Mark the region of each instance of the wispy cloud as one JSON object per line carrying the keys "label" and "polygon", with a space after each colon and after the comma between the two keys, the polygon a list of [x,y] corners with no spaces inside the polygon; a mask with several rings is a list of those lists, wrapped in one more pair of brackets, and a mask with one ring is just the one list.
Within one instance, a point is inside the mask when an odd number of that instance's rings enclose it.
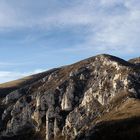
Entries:
{"label": "wispy cloud", "polygon": [[140,45],[139,47],[140,42],[139,38],[140,34],[140,29],[138,28],[140,25],[140,2],[137,0],[104,0],[96,1],[87,0],[85,3],[85,1],[81,4],[74,6],[76,7],[70,8],[72,7],[65,9],[65,8],[60,12],[49,17],[46,17],[46,20],[43,21],[42,24],[46,22],[46,25],[57,26],[61,27],[60,28],[73,26],[77,27],[78,26],[84,26],[88,29],[85,31],[89,33],[85,37],[85,43],[77,44],[79,45],[75,48],[68,49],[68,51],[72,50],[76,50],[79,49],[79,51],[84,50],[82,49],[89,51],[95,51],[99,53],[106,52],[108,52],[114,54],[121,54],[122,50],[125,51],[125,55],[132,53],[136,54],[139,49],[140,51]]}
{"label": "wispy cloud", "polygon": [[[91,1],[93,0],[80,1],[76,0],[77,2],[72,1],[75,5],[67,5],[67,7],[63,6],[60,2],[60,5],[55,1],[50,2],[49,0],[41,2],[46,6],[46,11],[44,8],[44,13],[41,11],[39,16],[36,16],[34,12],[35,10],[38,11],[42,7],[36,7],[36,4],[33,4],[33,6],[27,6],[28,1],[25,0],[23,6],[18,2],[16,6],[14,3],[5,1],[0,2],[0,27],[24,27],[28,28],[32,27],[43,28],[49,29],[55,27],[61,28],[73,26],[76,28],[78,26],[85,26],[87,29],[88,35],[84,45],[84,47],[94,46],[91,48],[98,50],[108,50],[113,49],[115,52],[117,48],[122,47],[129,53],[131,50],[132,52],[139,47],[140,41],[139,42],[140,29],[138,28],[140,24],[140,2],[137,0],[104,0],[96,1],[98,0]],[[54,6],[56,9],[47,10],[49,8],[49,4]],[[82,46],[84,44],[78,44]],[[29,37],[32,39],[34,37]],[[24,10],[26,7],[26,11]],[[15,8],[18,7],[20,8]]]}

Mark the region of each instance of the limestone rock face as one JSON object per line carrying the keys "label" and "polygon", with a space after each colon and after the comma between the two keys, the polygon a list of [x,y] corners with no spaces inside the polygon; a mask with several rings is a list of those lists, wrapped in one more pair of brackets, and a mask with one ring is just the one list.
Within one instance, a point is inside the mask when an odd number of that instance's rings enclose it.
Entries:
{"label": "limestone rock face", "polygon": [[61,106],[62,110],[67,111],[71,111],[73,109],[74,95],[75,88],[74,85],[75,87],[74,82],[72,79],[69,83],[69,85],[67,86],[65,94],[64,94],[62,99]]}
{"label": "limestone rock face", "polygon": [[[32,83],[22,87],[16,90],[1,98],[0,127],[0,135],[1,139],[5,139],[18,137],[22,138],[26,134],[32,134],[30,138],[31,139],[51,140],[52,139],[71,139],[69,140],[78,139],[92,139],[91,135],[96,134],[95,127],[100,122],[106,118],[107,114],[110,114],[112,110],[122,109],[121,106],[123,104],[128,100],[134,99],[139,101],[140,93],[140,70],[138,66],[134,64],[128,62],[116,57],[104,54],[93,57],[68,66],[59,68],[47,73],[44,77],[37,80]],[[129,113],[129,118],[131,115]]]}

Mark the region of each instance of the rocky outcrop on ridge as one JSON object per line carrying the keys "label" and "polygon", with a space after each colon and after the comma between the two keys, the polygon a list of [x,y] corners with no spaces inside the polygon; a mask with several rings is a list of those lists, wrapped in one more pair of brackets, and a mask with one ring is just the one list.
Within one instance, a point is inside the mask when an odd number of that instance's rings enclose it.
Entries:
{"label": "rocky outcrop on ridge", "polygon": [[[0,109],[0,139],[5,140],[10,140],[14,139],[20,140],[24,139],[37,140],[51,140],[56,139],[72,140],[91,139],[96,140],[109,139],[123,139],[127,138],[128,134],[132,134],[128,138],[136,139],[140,134],[140,128],[137,124],[140,120],[139,98],[140,96],[140,70],[138,65],[110,55],[103,54],[93,57],[92,57],[74,64],[56,69],[45,73],[45,75],[34,81],[18,88],[7,94],[3,94],[0,101],[1,106]],[[133,127],[133,132],[131,131]]]}
{"label": "rocky outcrop on ridge", "polygon": [[135,58],[131,59],[130,58],[129,62],[135,64],[135,65],[139,65],[140,67],[140,57]]}

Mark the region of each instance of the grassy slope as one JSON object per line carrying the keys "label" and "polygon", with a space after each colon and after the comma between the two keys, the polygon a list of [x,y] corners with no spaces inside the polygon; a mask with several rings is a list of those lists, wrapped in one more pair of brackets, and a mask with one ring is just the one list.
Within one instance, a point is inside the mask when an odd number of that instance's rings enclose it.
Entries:
{"label": "grassy slope", "polygon": [[29,85],[39,80],[40,79],[41,79],[51,73],[55,71],[56,70],[58,69],[55,68],[53,69],[52,69],[48,71],[40,73],[25,77],[24,78],[9,82],[1,84],[0,85],[0,98],[2,98],[6,96],[6,95],[14,90],[18,89],[27,85]]}
{"label": "grassy slope", "polygon": [[[104,140],[126,140],[124,139],[131,140],[139,140],[140,134],[140,101],[139,99],[131,98],[127,98],[127,93],[126,95],[124,94],[125,95],[121,97],[117,97],[117,99],[114,99],[110,105],[112,106],[111,110],[95,120],[92,123],[82,130],[84,135],[81,135],[80,139],[84,138],[86,137],[87,139]],[[90,137],[88,137],[88,134],[90,134]]]}

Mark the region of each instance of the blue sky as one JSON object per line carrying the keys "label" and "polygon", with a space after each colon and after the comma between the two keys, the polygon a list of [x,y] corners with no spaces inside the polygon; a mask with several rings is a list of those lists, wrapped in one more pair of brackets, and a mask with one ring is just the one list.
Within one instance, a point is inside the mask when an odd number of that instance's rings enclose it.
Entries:
{"label": "blue sky", "polygon": [[127,59],[140,56],[140,1],[138,0],[38,0],[0,0],[0,83],[16,79],[28,75],[46,70],[51,68],[73,63],[82,59],[102,53],[107,53]]}

